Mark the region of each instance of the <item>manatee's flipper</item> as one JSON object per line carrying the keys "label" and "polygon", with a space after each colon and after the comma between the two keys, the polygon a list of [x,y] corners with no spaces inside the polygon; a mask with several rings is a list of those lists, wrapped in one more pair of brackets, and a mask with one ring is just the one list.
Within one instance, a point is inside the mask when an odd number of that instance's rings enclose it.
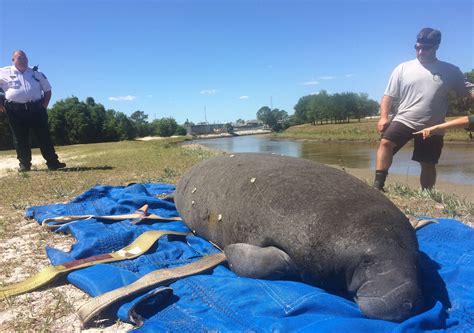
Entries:
{"label": "manatee's flipper", "polygon": [[273,246],[267,247],[260,247],[243,243],[235,243],[225,247],[224,251],[231,270],[240,276],[252,278],[265,279],[274,279],[293,278],[299,276],[297,269],[290,257],[283,251]]}

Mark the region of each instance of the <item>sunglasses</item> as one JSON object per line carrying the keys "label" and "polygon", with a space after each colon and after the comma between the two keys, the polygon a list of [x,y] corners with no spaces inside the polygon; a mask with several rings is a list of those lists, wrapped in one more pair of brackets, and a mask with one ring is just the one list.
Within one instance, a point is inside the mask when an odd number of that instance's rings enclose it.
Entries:
{"label": "sunglasses", "polygon": [[433,49],[434,45],[416,45],[416,43],[414,47],[416,51],[421,51],[419,50],[427,51]]}

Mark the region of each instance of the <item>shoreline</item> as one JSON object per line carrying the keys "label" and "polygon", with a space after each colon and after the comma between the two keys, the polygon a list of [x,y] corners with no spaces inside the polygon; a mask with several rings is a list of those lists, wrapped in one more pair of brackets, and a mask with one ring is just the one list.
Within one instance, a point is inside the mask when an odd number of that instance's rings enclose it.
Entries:
{"label": "shoreline", "polygon": [[[460,199],[474,203],[474,196],[473,185],[447,181],[438,179],[436,183],[435,189],[445,194],[450,195],[454,194]],[[386,186],[398,184],[401,185],[405,185],[415,190],[420,189],[419,176],[417,175],[408,175],[404,174],[390,173],[388,177],[387,176]],[[342,167],[339,165],[335,165],[327,164],[330,166],[346,172],[367,183],[372,185],[374,174],[374,170],[367,168],[354,168]],[[224,151],[207,147],[198,143],[192,143],[192,141],[188,141],[188,143],[184,143],[185,146],[194,147],[192,148],[200,147],[202,149],[219,151],[224,154],[231,154]],[[368,143],[373,143],[375,142],[370,142],[362,141]]]}
{"label": "shoreline", "polygon": [[[435,188],[436,190],[449,195],[453,194],[462,199],[474,203],[474,195],[473,186],[441,180],[437,180]],[[385,186],[397,184],[405,185],[413,189],[420,189],[419,176],[405,175],[391,173],[387,178]],[[332,167],[344,171],[369,184],[369,185],[373,182],[374,170],[369,169],[349,168],[341,168],[340,166],[330,165]]]}

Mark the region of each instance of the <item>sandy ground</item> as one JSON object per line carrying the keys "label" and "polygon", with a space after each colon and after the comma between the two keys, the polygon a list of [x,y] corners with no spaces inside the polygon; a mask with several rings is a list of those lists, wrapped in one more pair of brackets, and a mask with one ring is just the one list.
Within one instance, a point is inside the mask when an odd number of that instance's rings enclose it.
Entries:
{"label": "sandy ground", "polygon": [[[16,172],[19,166],[18,159],[17,161],[16,155],[8,155],[4,156],[0,156],[0,177],[4,177],[5,176],[10,172]],[[45,162],[41,155],[33,155],[32,158],[32,168],[37,167],[41,169],[42,165],[46,168]]]}

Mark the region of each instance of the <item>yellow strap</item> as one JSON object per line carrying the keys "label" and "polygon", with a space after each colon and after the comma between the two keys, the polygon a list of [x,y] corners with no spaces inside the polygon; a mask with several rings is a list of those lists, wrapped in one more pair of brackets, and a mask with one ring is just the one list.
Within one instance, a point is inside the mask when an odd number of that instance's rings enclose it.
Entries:
{"label": "yellow strap", "polygon": [[81,306],[78,310],[78,314],[85,328],[89,327],[97,317],[115,303],[135,294],[146,292],[160,285],[169,284],[180,278],[200,273],[210,269],[218,265],[226,260],[224,253],[219,253],[206,256],[199,260],[189,264],[174,268],[157,270],[148,274],[131,284],[111,291],[94,298]]}
{"label": "yellow strap", "polygon": [[132,243],[118,251],[106,254],[98,255],[65,263],[55,266],[51,266],[44,269],[37,274],[21,282],[0,288],[0,295],[4,298],[21,294],[32,291],[51,282],[63,274],[71,271],[101,263],[106,263],[136,258],[149,250],[152,245],[161,237],[165,235],[179,235],[183,236],[192,235],[192,233],[177,232],[164,230],[154,230],[145,232],[135,239]]}
{"label": "yellow strap", "polygon": [[[136,224],[143,220],[147,220],[148,219],[152,220],[165,221],[182,221],[182,217],[164,217],[154,214],[148,214],[148,206],[146,204],[133,213],[129,214],[115,215],[104,216],[84,215],[62,216],[55,217],[46,219],[42,221],[41,225],[51,230],[57,229],[63,225],[67,223],[94,218],[97,219],[102,219],[120,221],[118,220],[132,219],[131,223]],[[50,224],[51,222],[55,222],[54,224]]]}

